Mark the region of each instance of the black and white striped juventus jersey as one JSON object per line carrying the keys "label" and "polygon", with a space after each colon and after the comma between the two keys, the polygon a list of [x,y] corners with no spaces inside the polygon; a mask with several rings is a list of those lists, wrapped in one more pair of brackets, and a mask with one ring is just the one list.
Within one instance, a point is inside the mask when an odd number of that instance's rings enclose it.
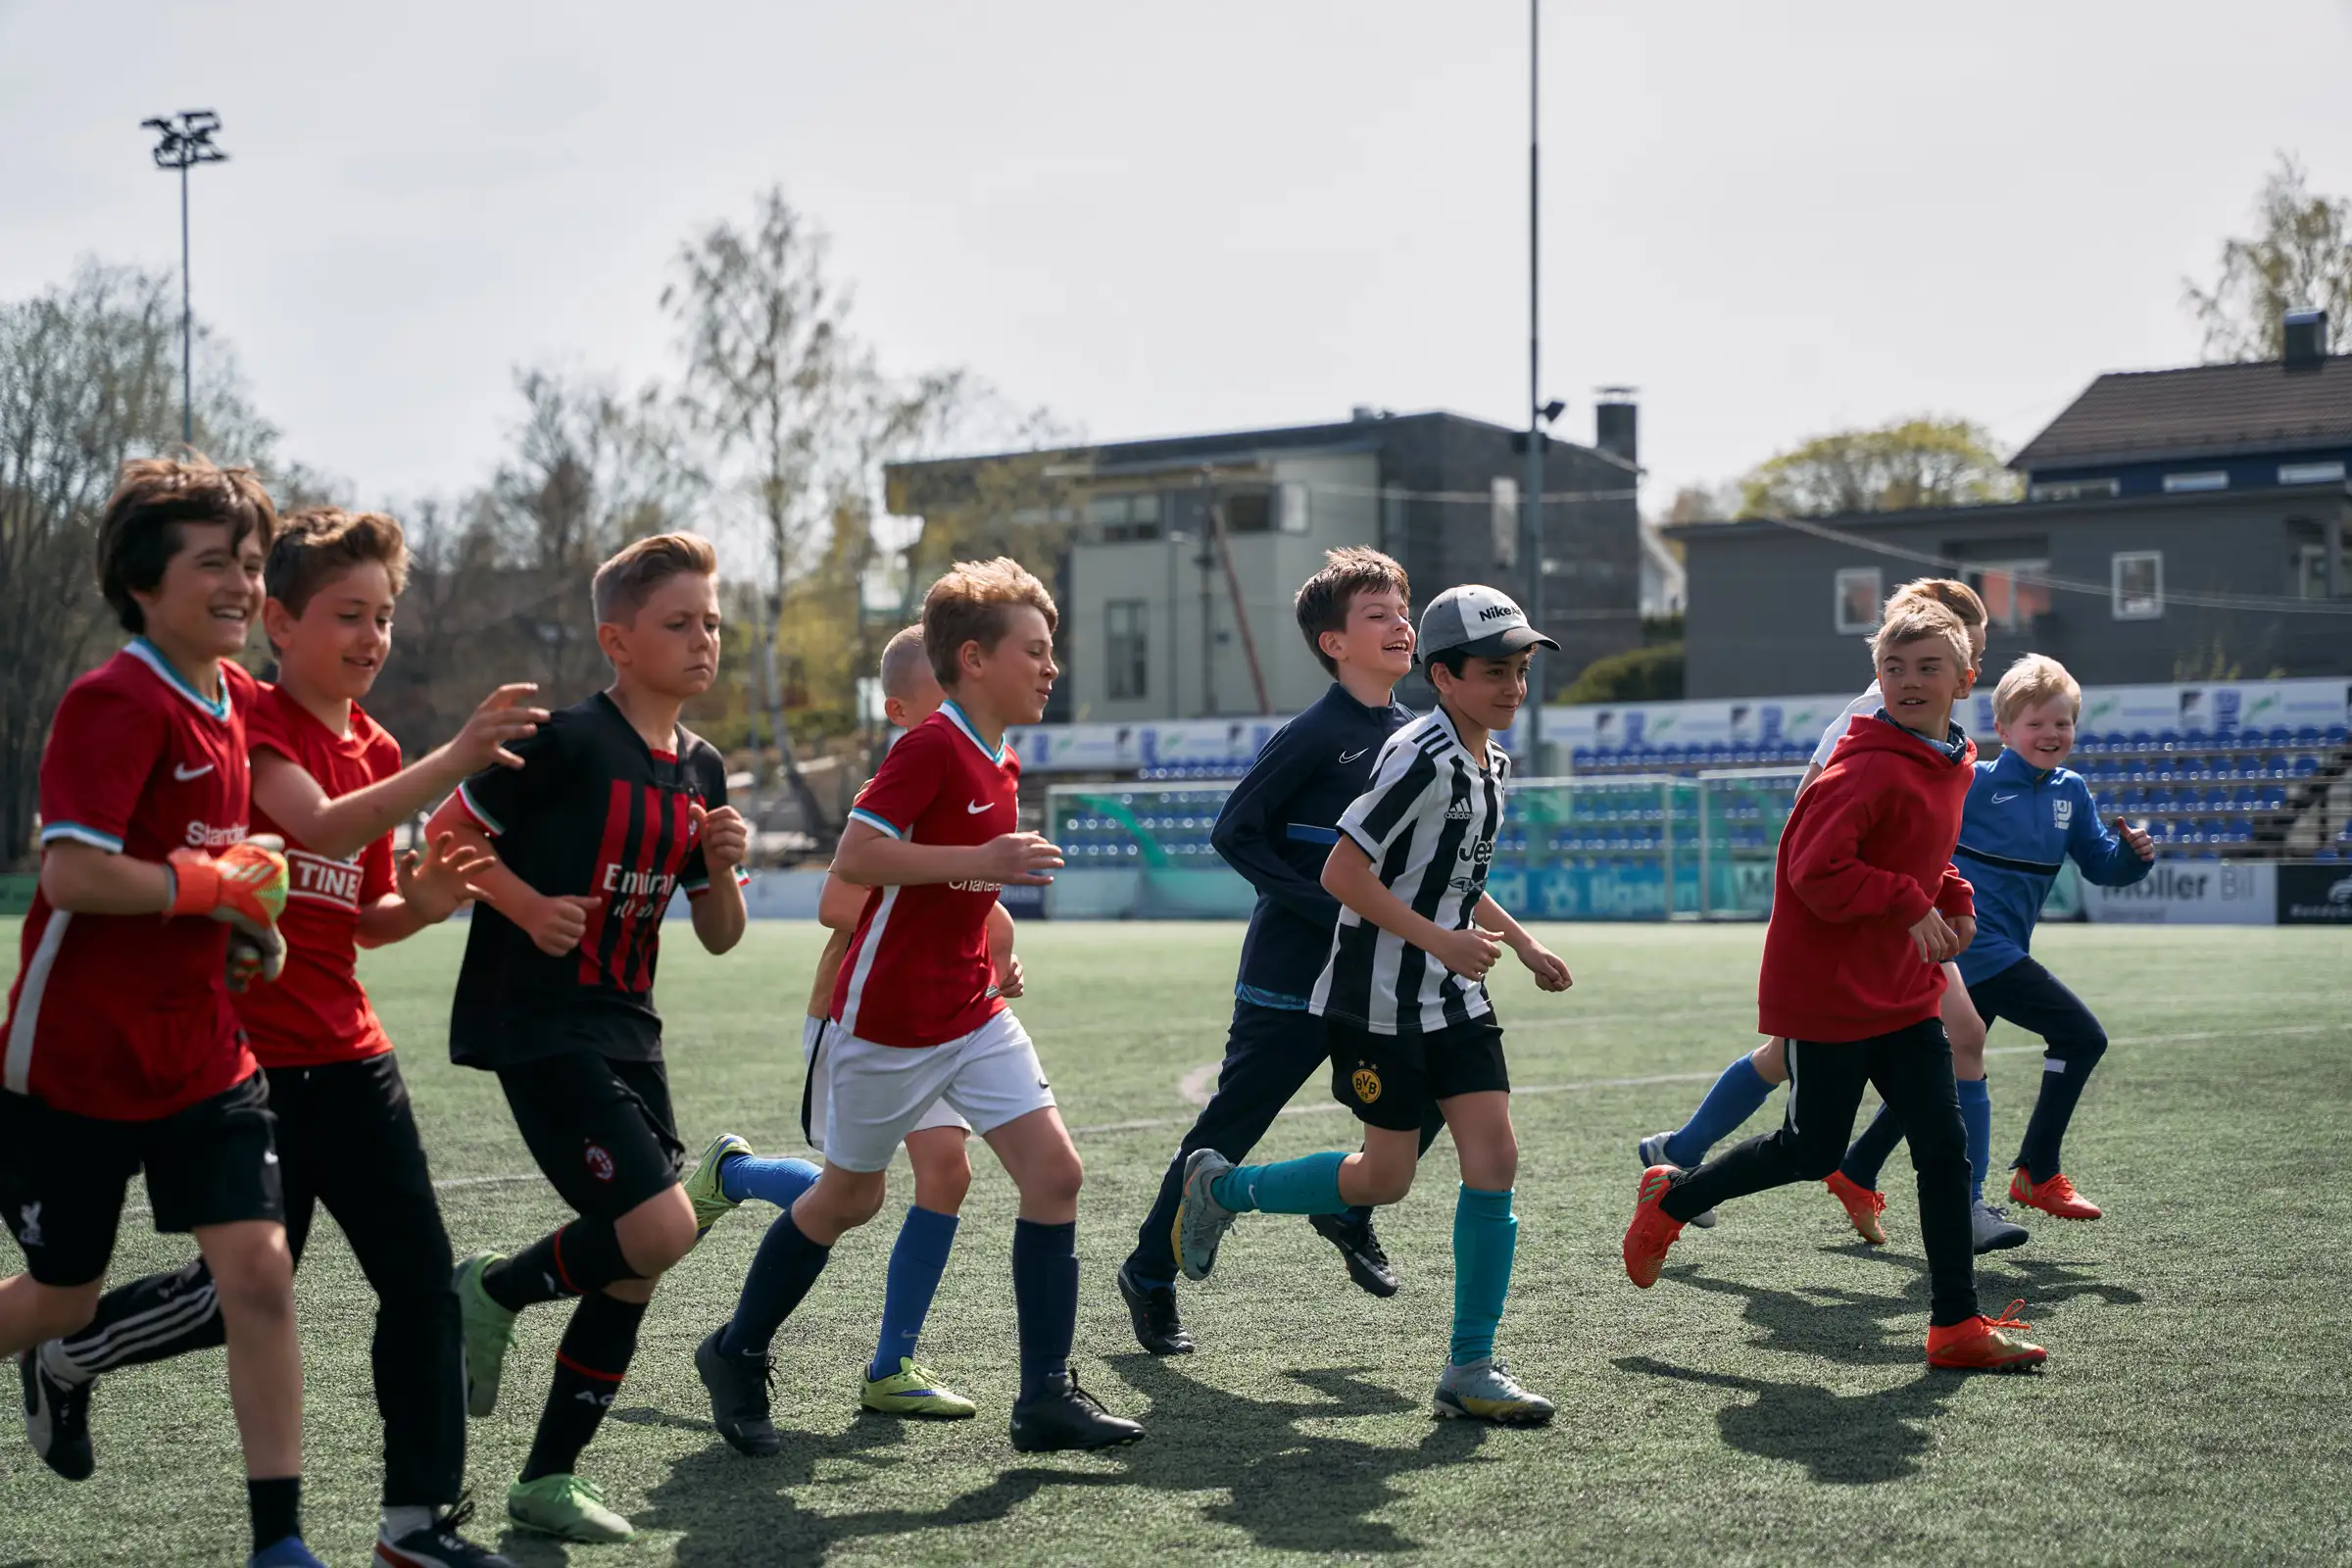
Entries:
{"label": "black and white striped juventus jersey", "polygon": [[[1395,733],[1381,754],[1370,788],[1344,812],[1338,828],[1363,850],[1387,887],[1418,913],[1446,929],[1466,929],[1483,898],[1500,824],[1510,760],[1490,737],[1483,760],[1464,748],[1449,717],[1441,707]],[[1483,985],[1452,974],[1429,955],[1343,906],[1329,956],[1310,1002],[1311,1011],[1383,1034],[1434,1032],[1486,1014],[1492,1009]]]}

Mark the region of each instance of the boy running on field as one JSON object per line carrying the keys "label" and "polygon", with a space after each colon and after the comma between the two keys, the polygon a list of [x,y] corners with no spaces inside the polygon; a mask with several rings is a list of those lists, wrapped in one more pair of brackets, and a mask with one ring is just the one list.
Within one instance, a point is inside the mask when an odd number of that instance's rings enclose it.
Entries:
{"label": "boy running on field", "polygon": [[256,683],[235,662],[263,601],[263,564],[278,519],[253,473],[197,459],[129,462],[97,523],[97,565],[102,594],[132,643],[72,685],[57,710],[40,767],[42,863],[0,1054],[0,1207],[24,1253],[28,1272],[0,1280],[0,1354],[14,1355],[87,1325],[98,1305],[130,1177],[143,1169],[156,1230],[192,1234],[215,1282],[245,1465],[255,1565],[299,1568],[318,1563],[301,1540],[301,1376],[281,1185],[266,1090],[231,1003],[230,928],[246,938],[260,978],[273,978],[284,952],[273,921],[285,899],[286,863],[273,847],[247,842],[251,805],[246,724],[258,699]]}
{"label": "boy running on field", "polygon": [[[1718,1142],[1743,1124],[1788,1078],[1785,1039],[1774,1038],[1735,1060],[1721,1075],[1684,1128],[1642,1139],[1637,1155],[1644,1168],[1662,1163],[1695,1169]],[[1950,1041],[1963,1114],[1974,1150],[1989,1142],[1990,1113],[1983,1057],[1986,1026],[1973,1007],[1958,965],[1947,961],[1941,1017]],[[1923,578],[1902,585],[1888,599],[1886,613],[1905,601],[1924,600],[1943,605],[1961,620],[1970,642],[1970,680],[1974,682],[1986,646],[1987,614],[1981,598],[1962,581]],[[1800,797],[1821,774],[1851,728],[1885,706],[1876,679],[1826,727],[1797,792]],[[1839,1200],[1856,1231],[1872,1244],[1884,1244],[1884,1198],[1833,1171],[1825,1185]],[[1972,1245],[1979,1253],[2023,1244],[2030,1234],[1979,1200],[1972,1207]],[[1696,1215],[1690,1223],[1706,1229],[1716,1223],[1713,1210]]]}
{"label": "boy running on field", "polygon": [[[2102,826],[2086,781],[2063,765],[2074,749],[2082,690],[2062,665],[2043,655],[2027,655],[2012,664],[1995,689],[1994,710],[2003,751],[1997,760],[1977,763],[1954,860],[1971,879],[1980,921],[1976,939],[1957,960],[1979,1013],[1988,1027],[2005,1017],[2045,1039],[2041,1088],[2016,1161],[2009,1196],[2015,1202],[2066,1219],[2097,1219],[2103,1211],[2076,1192],[2060,1163],[2061,1142],[2088,1075],[2106,1050],[2106,1035],[2082,1001],[2029,955],[2032,932],[2065,859],[2072,857],[2087,881],[2104,886],[2133,886],[2152,869],[2155,849],[2149,835],[2118,816],[2112,831]],[[1873,1191],[1880,1168],[1901,1134],[1899,1122],[1884,1107],[1846,1154],[1841,1173],[1860,1190]],[[1989,1153],[1989,1117],[1981,1140],[1971,1124],[1971,1174],[1982,1183]]]}
{"label": "boy running on field", "polygon": [[[375,1557],[387,1567],[497,1568],[507,1562],[460,1536],[465,1451],[461,1326],[448,1282],[452,1253],[394,1050],[355,974],[356,950],[399,941],[449,916],[487,858],[456,851],[446,835],[428,858],[394,856],[391,830],[531,733],[544,711],[514,705],[534,688],[504,686],[489,697],[456,739],[404,771],[398,743],[360,708],[385,661],[409,557],[399,525],[386,515],[315,509],[286,518],[267,556],[264,627],[280,664],[278,684],[262,687],[247,720],[255,828],[284,841],[292,887],[279,928],[288,950],[276,983],[249,986],[235,1001],[275,1114],[289,1250],[298,1264],[318,1203],[336,1219],[378,1298],[372,1368],[384,1432],[383,1506]],[[225,1329],[213,1277],[203,1261],[110,1290],[88,1329],[24,1357],[27,1419],[45,1462],[70,1480],[87,1478],[94,1465],[85,1420],[92,1381],[100,1372],[222,1345]]]}
{"label": "boy running on field", "polygon": [[[970,1125],[943,1101],[934,1103],[905,1140],[914,1179],[914,1196],[890,1257],[878,1348],[864,1371],[860,1404],[879,1413],[951,1419],[972,1417],[977,1408],[912,1358],[949,1257],[971,1174],[965,1147]],[[842,961],[864,909],[880,894],[829,874],[820,895],[819,919],[831,932],[817,966],[803,1032],[807,1077],[800,1113],[804,1136],[822,1153],[828,1102],[822,1047]],[[720,1134],[706,1151],[685,1185],[705,1228],[749,1197],[788,1208],[817,1177],[818,1168],[803,1158],[762,1159],[736,1134]],[[898,631],[882,652],[879,675],[887,720],[902,732],[920,724],[946,701],[925,656],[920,626]],[[1011,954],[1013,922],[1000,902],[989,910],[989,946],[1000,997],[1012,1001],[1022,994],[1019,964]],[[720,1354],[716,1332],[697,1350],[699,1368]],[[746,1452],[773,1451],[755,1440]],[[725,1370],[711,1365],[706,1377],[722,1378]]]}
{"label": "boy running on field", "polygon": [[1190,1155],[1174,1228],[1184,1273],[1195,1281],[1207,1276],[1223,1235],[1241,1211],[1335,1214],[1354,1204],[1396,1203],[1410,1191],[1421,1152],[1423,1119],[1433,1102],[1452,1132],[1462,1173],[1454,1223],[1455,1299],[1449,1357],[1433,1398],[1436,1414],[1522,1426],[1548,1422],[1553,1404],[1520,1386],[1493,1350],[1516,1251],[1512,1194],[1518,1164],[1501,1036],[1483,980],[1506,942],[1546,992],[1569,989],[1568,967],[1518,925],[1485,891],[1511,764],[1494,733],[1509,728],[1526,697],[1533,649],[1558,646],[1531,625],[1514,602],[1489,586],[1461,586],[1439,596],[1424,613],[1417,642],[1440,706],[1395,733],[1382,750],[1371,787],[1346,809],[1322,880],[1344,908],[1310,1008],[1325,1023],[1334,1096],[1364,1123],[1363,1149],[1239,1168],[1210,1147]]}
{"label": "boy running on field", "polygon": [[[1409,581],[1400,565],[1375,550],[1352,548],[1329,552],[1326,565],[1298,589],[1294,610],[1303,638],[1335,682],[1323,697],[1272,736],[1220,808],[1211,841],[1222,858],[1250,882],[1258,895],[1244,944],[1229,1035],[1215,1092],[1180,1144],[1117,1280],[1140,1345],[1154,1355],[1191,1353],[1196,1343],[1179,1318],[1173,1285],[1178,1269],[1172,1227],[1191,1154],[1210,1147],[1231,1161],[1248,1156],[1297,1092],[1325,1065],[1329,1053],[1323,1032],[1305,1017],[1342,907],[1319,880],[1344,810],[1368,788],[1381,747],[1413,716],[1394,699],[1394,687],[1413,666]],[[1308,1218],[1314,1229],[1338,1246],[1356,1284],[1377,1297],[1394,1296],[1397,1278],[1374,1233],[1369,1204]],[[1445,1123],[1432,1103],[1421,1128],[1423,1152]]]}
{"label": "boy running on field", "polygon": [[599,643],[615,671],[611,688],[559,712],[512,749],[524,764],[469,778],[435,815],[430,828],[499,858],[471,880],[488,906],[476,906],[454,1000],[450,1044],[455,1061],[495,1072],[531,1156],[578,1217],[510,1257],[485,1252],[460,1263],[455,1280],[466,1329],[469,1411],[482,1417],[494,1410],[516,1313],[535,1302],[575,1299],[529,1456],[507,1499],[509,1517],[527,1528],[584,1543],[623,1540],[634,1532],[575,1469],[624,1378],[655,1284],[696,1242],[696,1212],[679,1184],[680,1156],[653,994],[662,921],[676,889],[689,892],[695,935],[711,954],[730,951],[745,930],[746,823],[725,802],[725,766],[717,751],[678,723],[682,704],[710,688],[721,641],[715,557],[709,542],[688,533],[636,540],[598,569],[593,587]]}
{"label": "boy running on field", "polygon": [[1069,1365],[1077,1302],[1076,1201],[1083,1171],[1032,1044],[998,993],[987,942],[990,913],[1004,883],[1045,884],[1062,858],[1041,835],[1017,831],[1017,760],[1004,741],[1009,725],[1037,722],[1057,672],[1052,651],[1057,612],[1046,587],[1012,560],[959,564],[931,587],[921,615],[926,655],[949,701],[896,744],[854,809],[833,865],[844,880],[875,889],[840,970],[821,1054],[827,1101],[822,1176],[770,1225],[732,1316],[707,1356],[698,1356],[719,1432],[742,1452],[775,1451],[765,1388],[773,1335],[814,1283],[840,1237],[880,1210],[891,1155],[942,1099],[990,1144],[1021,1194],[1011,1256],[1022,1385],[1009,1423],[1016,1450],[1095,1448],[1140,1440],[1142,1427],[1111,1416],[1078,1386]]}
{"label": "boy running on field", "polygon": [[1911,1147],[1932,1293],[1926,1358],[1935,1366],[2006,1371],[2040,1364],[2046,1353],[2010,1332],[2029,1325],[1979,1313],[1970,1236],[1966,1139],[1940,1009],[1945,961],[1974,937],[1972,891],[1950,863],[1973,772],[1974,746],[1950,716],[1970,678],[1967,631],[1949,610],[1924,601],[1891,606],[1872,643],[1886,706],[1852,728],[1820,777],[1799,799],[1783,833],[1760,982],[1761,1029],[1787,1039],[1790,1091],[1785,1124],[1690,1172],[1663,1163],[1646,1170],[1622,1250],[1629,1278],[1642,1289],[1654,1284],[1668,1250],[1690,1218],[1726,1200],[1830,1174],[1845,1149],[1864,1085],[1871,1082],[1900,1119]]}

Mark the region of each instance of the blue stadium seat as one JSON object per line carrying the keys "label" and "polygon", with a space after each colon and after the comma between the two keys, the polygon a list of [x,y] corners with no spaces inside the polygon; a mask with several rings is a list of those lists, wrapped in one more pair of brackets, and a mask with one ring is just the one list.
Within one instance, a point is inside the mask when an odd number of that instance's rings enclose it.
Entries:
{"label": "blue stadium seat", "polygon": [[2322,743],[2323,731],[2316,726],[2307,725],[2299,728],[2294,733],[2293,740],[2295,744],[2305,747],[2317,747]]}
{"label": "blue stadium seat", "polygon": [[2341,724],[2328,726],[2324,736],[2324,743],[2330,747],[2342,747],[2352,743],[2352,726]]}

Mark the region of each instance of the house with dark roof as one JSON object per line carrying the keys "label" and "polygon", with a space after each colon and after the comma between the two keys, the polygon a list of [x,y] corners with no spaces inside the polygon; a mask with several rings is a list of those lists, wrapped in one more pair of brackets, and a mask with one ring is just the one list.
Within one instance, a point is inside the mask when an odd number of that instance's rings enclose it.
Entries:
{"label": "house with dark roof", "polygon": [[[1406,566],[1418,605],[1454,584],[1485,581],[1527,603],[1535,570],[1544,573],[1544,625],[1563,651],[1543,657],[1545,688],[1560,690],[1591,661],[1640,645],[1642,558],[1635,488],[1638,477],[1637,407],[1621,395],[1600,403],[1592,446],[1545,438],[1541,562],[1524,558],[1520,502],[1527,433],[1447,412],[1399,414],[1360,407],[1345,421],[1115,442],[1060,453],[1006,453],[890,465],[884,472],[888,508],[899,517],[1012,508],[1014,521],[1060,521],[1061,559],[1024,563],[1052,582],[1062,613],[1057,639],[1062,673],[1048,721],[1111,722],[1295,713],[1320,697],[1330,682],[1296,627],[1293,596],[1332,548],[1361,544],[1383,550]],[[1001,537],[979,518],[971,537]]]}
{"label": "house with dark roof", "polygon": [[1992,618],[1986,679],[2029,650],[2056,657],[2085,685],[2352,674],[2352,356],[2326,355],[2326,318],[2313,311],[2290,317],[2282,360],[2101,375],[2011,460],[2024,484],[2024,500],[1997,505],[1680,525],[1667,531],[1684,546],[1688,588],[1686,694],[1698,699],[1841,690],[1868,678],[1867,637],[1887,590],[1916,575],[1962,576],[1982,593]]}

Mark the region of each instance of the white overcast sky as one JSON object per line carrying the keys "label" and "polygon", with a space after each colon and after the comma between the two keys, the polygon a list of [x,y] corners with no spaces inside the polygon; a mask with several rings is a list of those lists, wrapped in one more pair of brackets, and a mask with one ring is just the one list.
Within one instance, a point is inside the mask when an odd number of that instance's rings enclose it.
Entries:
{"label": "white overcast sky", "polygon": [[[1102,439],[1342,418],[1355,403],[1525,418],[1526,6],[1504,0],[1291,0],[692,3],[154,4],[0,0],[0,300],[63,280],[81,255],[172,266],[177,242],[174,182],[148,166],[143,117],[190,106],[220,110],[232,162],[195,175],[197,309],[226,336],[289,454],[347,479],[364,502],[458,491],[487,474],[513,414],[510,367],[542,361],[639,379],[666,368],[671,336],[657,298],[679,239],[775,181],[830,230],[864,331],[894,368],[961,365]],[[2303,156],[2320,190],[2352,191],[2352,4],[2344,0],[1981,0],[1969,5],[1546,2],[1544,44],[1545,391],[1572,404],[1562,432],[1589,440],[1595,384],[1639,385],[1652,506],[1683,482],[1721,480],[1808,433],[1919,410],[1968,415],[2019,444],[2100,370],[2189,363],[2199,340],[2180,302],[2182,273],[2207,275],[2279,149]]]}

